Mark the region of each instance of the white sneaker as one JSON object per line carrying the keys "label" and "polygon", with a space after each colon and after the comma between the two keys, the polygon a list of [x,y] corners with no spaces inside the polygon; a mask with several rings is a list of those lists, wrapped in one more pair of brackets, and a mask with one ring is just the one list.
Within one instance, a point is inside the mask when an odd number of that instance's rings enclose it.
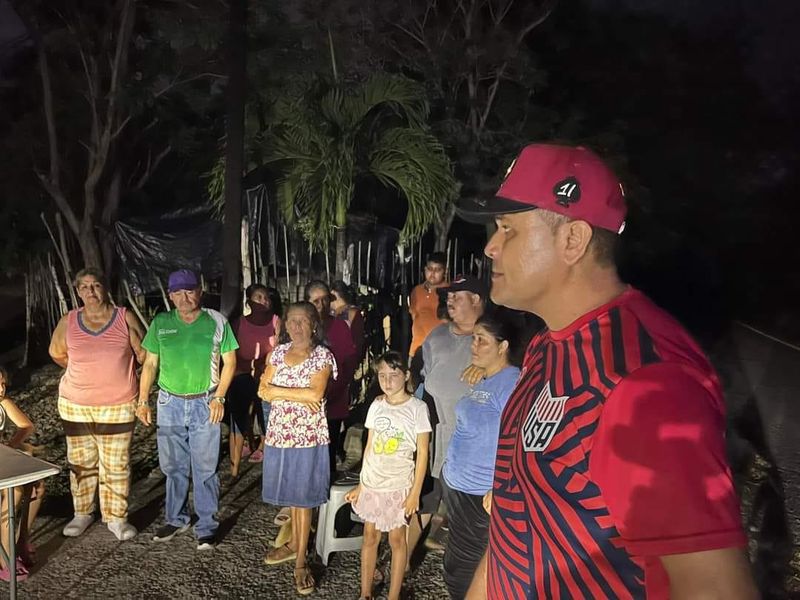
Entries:
{"label": "white sneaker", "polygon": [[88,527],[92,524],[94,519],[92,515],[76,515],[63,529],[62,534],[67,537],[77,537],[83,534]]}
{"label": "white sneaker", "polygon": [[114,522],[109,522],[107,525],[108,529],[121,541],[126,541],[135,537],[138,532],[136,528],[126,521],[118,521]]}

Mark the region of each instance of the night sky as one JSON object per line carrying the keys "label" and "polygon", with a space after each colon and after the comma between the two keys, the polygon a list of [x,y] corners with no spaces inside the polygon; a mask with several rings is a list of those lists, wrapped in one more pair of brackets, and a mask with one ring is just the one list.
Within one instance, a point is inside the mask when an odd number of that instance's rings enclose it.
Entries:
{"label": "night sky", "polygon": [[800,27],[800,2],[791,0],[589,0],[596,9],[624,9],[633,13],[648,13],[662,15],[688,25],[696,33],[722,28],[736,31],[747,60],[746,69],[760,83],[765,94],[779,111],[788,114],[800,94],[800,36],[797,32]]}
{"label": "night sky", "polygon": [[[611,64],[592,82],[594,48],[588,45],[581,49],[580,29],[595,18],[585,10],[586,6],[614,28],[614,35],[625,35],[628,17],[653,16],[667,25],[656,24],[653,30],[662,35],[681,34],[684,29],[693,40],[715,39],[733,40],[730,60],[719,62],[726,68],[732,64],[731,77],[740,77],[736,70],[741,65],[745,77],[755,82],[767,109],[759,114],[769,118],[769,132],[759,139],[758,122],[737,122],[736,107],[714,106],[714,93],[725,92],[726,78],[697,89],[696,94],[708,94],[708,103],[695,103],[689,108],[676,106],[676,111],[710,111],[717,120],[703,133],[708,136],[718,135],[704,155],[705,148],[690,148],[701,160],[716,152],[739,152],[747,161],[747,138],[736,131],[745,128],[759,147],[751,160],[752,179],[760,188],[739,187],[730,197],[732,202],[751,203],[750,212],[761,220],[761,229],[757,231],[742,227],[732,233],[753,247],[755,257],[748,264],[734,265],[740,269],[717,275],[728,278],[728,285],[704,307],[746,294],[754,295],[755,303],[770,310],[778,298],[788,305],[800,286],[784,275],[796,271],[797,248],[783,231],[772,227],[786,227],[787,216],[798,214],[795,204],[786,199],[792,188],[798,154],[796,140],[798,129],[793,119],[800,96],[800,0],[562,0],[547,23],[531,36],[530,46],[536,58],[550,60],[541,65],[549,80],[533,100],[545,99],[544,109],[560,113],[560,118],[568,120],[571,110],[584,110],[586,121],[593,121],[591,134],[610,133],[626,139],[611,149],[628,160],[644,191],[653,194],[653,207],[662,207],[673,199],[670,195],[684,191],[679,186],[669,189],[670,152],[680,152],[683,148],[675,138],[682,134],[693,143],[691,128],[683,132],[669,130],[674,124],[665,108],[649,104],[660,92],[662,73],[657,73],[644,83],[651,89],[631,90],[636,79],[623,79],[629,87],[621,88],[605,83],[629,71],[637,56],[623,54],[640,52],[658,65],[660,46],[648,47],[649,38],[641,37],[638,47],[622,44],[603,55]],[[704,250],[707,256],[674,258],[676,265],[671,274],[665,274],[663,281],[683,285],[693,270],[698,281],[706,279],[707,264],[738,260],[725,255],[736,244],[718,244],[727,232],[712,231],[706,239],[695,216],[658,219],[665,215],[656,214],[652,229],[657,235],[672,226],[670,234],[684,235],[675,245],[680,252],[699,254]],[[704,195],[705,164],[699,162],[698,172],[685,175],[687,201],[698,206],[716,204],[717,215],[725,217],[726,201]],[[8,71],[0,71],[0,88],[4,108],[15,105],[18,112],[32,111],[28,99],[37,95],[35,85],[24,94],[16,92],[14,86],[25,77],[5,79]],[[453,233],[463,236],[462,246],[479,253],[486,232],[457,221]],[[647,152],[630,141],[642,125],[652,126],[655,133],[652,149],[661,156],[648,156]],[[549,51],[548,45],[557,35],[562,35],[571,54],[559,62],[559,51]],[[676,52],[682,61],[702,63],[705,56],[680,55],[682,40],[666,45],[666,51]],[[683,317],[703,311],[690,298],[682,305],[669,306]],[[619,128],[614,123],[616,103],[633,96],[620,119],[630,119]],[[596,91],[608,87],[608,91],[581,103],[582,85],[596,85]],[[284,6],[290,21],[302,17],[298,7],[308,4],[297,0]],[[638,271],[657,282],[659,261],[647,256],[657,265]],[[771,271],[768,278],[753,277],[752,283],[739,276],[758,274],[758,270]],[[0,117],[0,134],[14,110],[4,110]],[[0,25],[0,36],[9,34],[10,20],[4,20]],[[733,116],[727,121],[715,114],[717,108],[727,110]],[[382,217],[394,226],[402,218],[388,213]],[[620,40],[603,38],[604,30],[598,38],[607,46],[613,46]],[[718,141],[728,133],[738,146]],[[25,68],[33,72],[35,65],[28,54]],[[694,259],[694,263],[682,269],[678,261]],[[765,197],[762,190],[771,185],[778,188]],[[569,92],[560,95],[553,81]],[[589,60],[567,62],[577,57],[588,56]],[[353,206],[364,209],[363,201],[358,199]],[[795,314],[796,330],[800,335],[800,321]],[[777,242],[784,245],[773,249],[767,245]],[[597,98],[605,102],[604,106],[592,104]],[[663,72],[663,80],[669,81],[670,72]],[[743,314],[752,315],[752,303]],[[760,289],[771,290],[768,294],[753,292]],[[0,7],[9,5],[8,0],[0,0]],[[3,68],[13,70],[14,65],[6,63]],[[688,236],[688,230],[694,230],[696,238]],[[742,168],[740,158],[733,168]],[[573,101],[572,105],[562,104],[563,100]],[[0,55],[8,49],[0,45]],[[196,194],[194,187],[186,195]],[[502,173],[492,165],[492,172]],[[759,117],[746,116],[753,121]]]}

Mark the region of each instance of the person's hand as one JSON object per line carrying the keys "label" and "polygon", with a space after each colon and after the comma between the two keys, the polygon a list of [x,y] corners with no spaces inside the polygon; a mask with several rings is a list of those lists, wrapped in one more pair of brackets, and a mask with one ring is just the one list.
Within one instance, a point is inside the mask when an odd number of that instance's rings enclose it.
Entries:
{"label": "person's hand", "polygon": [[403,504],[404,515],[408,518],[418,512],[419,508],[419,494],[414,492],[410,492],[408,496],[405,500]]}
{"label": "person's hand", "polygon": [[471,386],[476,384],[479,381],[485,376],[485,369],[472,365],[471,365],[463,371],[461,376],[461,380]]}
{"label": "person's hand", "polygon": [[141,421],[143,425],[147,426],[151,426],[151,409],[148,403],[141,403],[137,405],[135,414],[137,418]]}
{"label": "person's hand", "polygon": [[271,402],[272,398],[270,397],[270,393],[272,385],[270,383],[262,382],[259,386],[258,392],[258,396],[264,401]]}
{"label": "person's hand", "polygon": [[491,514],[491,509],[493,493],[490,489],[483,497],[482,502],[483,507],[487,514]]}
{"label": "person's hand", "polygon": [[315,400],[307,400],[303,403],[313,412],[317,412],[321,409],[322,399],[317,399]]}
{"label": "person's hand", "polygon": [[345,502],[353,504],[357,502],[360,494],[361,488],[360,484],[353,488],[346,493],[344,497]]}
{"label": "person's hand", "polygon": [[209,422],[212,424],[216,424],[220,423],[223,417],[224,413],[224,403],[213,397],[209,403],[210,414],[209,415]]}

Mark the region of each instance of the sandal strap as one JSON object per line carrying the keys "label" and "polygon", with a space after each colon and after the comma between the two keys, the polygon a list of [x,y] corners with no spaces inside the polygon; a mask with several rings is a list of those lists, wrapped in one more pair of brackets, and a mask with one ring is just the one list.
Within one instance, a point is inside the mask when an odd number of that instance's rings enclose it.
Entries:
{"label": "sandal strap", "polygon": [[279,553],[285,553],[288,555],[294,554],[292,553],[296,552],[292,550],[289,545],[289,542],[287,542],[282,545],[276,548],[271,549],[267,553],[267,557],[271,556],[275,556]]}
{"label": "sandal strap", "polygon": [[304,571],[306,575],[299,579],[295,574],[295,576],[299,583],[306,584],[306,587],[315,585],[315,581],[312,574],[309,566],[307,565],[301,567],[297,567],[294,569],[295,573]]}

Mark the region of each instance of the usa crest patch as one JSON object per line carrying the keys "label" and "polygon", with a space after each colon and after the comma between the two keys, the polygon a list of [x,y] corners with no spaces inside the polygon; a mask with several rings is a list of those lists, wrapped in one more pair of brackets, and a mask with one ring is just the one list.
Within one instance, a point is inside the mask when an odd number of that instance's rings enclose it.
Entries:
{"label": "usa crest patch", "polygon": [[549,381],[543,386],[524,423],[522,429],[523,447],[526,452],[544,452],[557,432],[564,414],[566,401],[570,398],[566,396],[560,397],[554,397],[551,391]]}

